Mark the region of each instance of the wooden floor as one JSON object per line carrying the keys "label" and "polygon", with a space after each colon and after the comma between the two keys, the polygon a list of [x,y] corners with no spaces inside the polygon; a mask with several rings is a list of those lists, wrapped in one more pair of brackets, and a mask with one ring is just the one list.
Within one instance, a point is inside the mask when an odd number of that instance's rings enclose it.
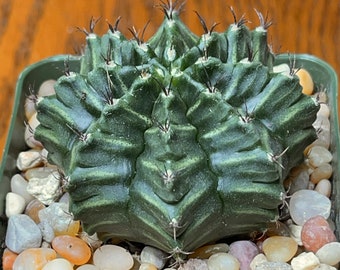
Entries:
{"label": "wooden floor", "polygon": [[[107,22],[114,23],[118,16],[122,16],[119,29],[130,38],[128,28],[133,26],[137,29],[142,29],[150,19],[150,22],[145,33],[145,38],[150,37],[161,23],[163,15],[157,6],[161,1],[157,0],[33,0],[0,0],[0,159],[5,144],[12,106],[16,81],[21,70],[28,65],[49,56],[57,54],[72,54],[79,50],[84,42],[84,34],[76,28],[88,27],[91,17],[102,18],[94,30],[99,33],[107,32]],[[221,31],[234,21],[229,6],[233,7],[237,16],[241,17],[244,13],[249,22],[249,29],[258,26],[258,19],[254,8],[267,15],[275,23],[269,30],[270,39],[275,52],[306,53],[312,54],[330,63],[340,75],[340,0],[306,0],[302,1],[282,0],[187,0],[181,18],[187,23],[194,33],[201,34],[202,28],[194,11],[198,11],[209,26],[215,22],[220,23],[215,30]]]}

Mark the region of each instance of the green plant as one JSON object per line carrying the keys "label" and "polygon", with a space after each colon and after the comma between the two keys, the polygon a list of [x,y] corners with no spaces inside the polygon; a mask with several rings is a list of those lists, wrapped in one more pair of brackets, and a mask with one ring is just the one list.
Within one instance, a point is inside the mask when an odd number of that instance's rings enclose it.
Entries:
{"label": "green plant", "polygon": [[244,18],[235,21],[225,32],[217,33],[207,27],[202,17],[198,16],[206,33],[199,37],[195,35],[179,20],[177,7],[170,2],[161,4],[165,15],[164,21],[154,36],[146,42],[133,31],[134,39],[128,40],[117,30],[118,20],[102,38],[93,33],[94,20],[87,35],[87,46],[82,59],[80,72],[76,73],[67,69],[55,86],[56,95],[44,98],[37,102],[39,125],[35,132],[35,137],[42,142],[49,153],[50,162],[59,166],[69,178],[68,189],[71,199],[70,210],[76,218],[81,220],[86,231],[90,233],[98,232],[104,237],[116,237],[155,246],[170,253],[185,253],[213,240],[263,229],[278,216],[278,206],[282,203],[283,181],[292,167],[302,161],[304,148],[316,138],[312,125],[319,107],[315,100],[301,93],[301,87],[292,65],[289,74],[273,72],[274,57],[267,43],[267,29],[271,24],[258,13],[262,25],[251,31],[246,27]]}

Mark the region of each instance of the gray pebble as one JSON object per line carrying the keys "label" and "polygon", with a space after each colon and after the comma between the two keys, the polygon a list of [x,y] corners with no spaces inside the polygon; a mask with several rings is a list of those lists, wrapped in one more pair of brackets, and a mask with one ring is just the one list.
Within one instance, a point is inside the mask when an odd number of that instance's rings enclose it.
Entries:
{"label": "gray pebble", "polygon": [[51,243],[55,236],[53,228],[50,223],[46,220],[44,220],[38,224],[39,227],[41,231],[43,240],[49,243]]}
{"label": "gray pebble", "polygon": [[19,253],[29,248],[36,248],[40,247],[42,240],[42,235],[40,230],[38,226],[29,216],[23,214],[19,214],[10,217],[8,223],[7,232],[5,240],[6,246],[15,253]]}

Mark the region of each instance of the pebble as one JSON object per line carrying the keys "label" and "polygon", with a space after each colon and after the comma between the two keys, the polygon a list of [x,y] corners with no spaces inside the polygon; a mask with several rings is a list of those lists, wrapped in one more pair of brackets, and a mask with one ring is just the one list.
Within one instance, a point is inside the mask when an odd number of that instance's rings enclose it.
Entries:
{"label": "pebble", "polygon": [[155,268],[161,269],[163,268],[166,262],[166,259],[168,256],[169,255],[160,250],[150,246],[145,246],[142,250],[140,255],[140,259],[141,263],[148,263],[152,264],[157,267]]}
{"label": "pebble", "polygon": [[330,110],[329,106],[325,103],[321,103],[320,106],[319,111],[317,113],[317,119],[319,119],[321,117],[326,117],[328,120],[330,115]]}
{"label": "pebble", "polygon": [[312,147],[308,150],[307,156],[309,164],[313,166],[314,167],[318,167],[322,164],[326,163],[330,163],[332,160],[332,155],[330,151],[324,147],[316,145]]}
{"label": "pebble", "polygon": [[257,245],[250,241],[244,240],[239,240],[241,241],[236,241],[230,244],[230,248],[229,253],[230,254],[237,258],[240,264],[240,270],[250,270],[250,264],[253,259],[259,252]]}
{"label": "pebble", "polygon": [[265,255],[268,260],[268,261],[283,262],[287,262],[296,254],[298,246],[295,240],[289,237],[281,236],[274,236],[267,238],[263,243],[262,248]]}
{"label": "pebble", "polygon": [[20,253],[16,259],[13,265],[13,270],[41,270],[46,263],[52,260],[56,259],[57,255],[55,251],[53,249],[47,248],[29,248]]}
{"label": "pebble", "polygon": [[296,257],[292,259],[291,264],[293,270],[308,270],[313,269],[319,266],[320,262],[318,258],[316,257],[314,253],[310,252],[303,252]]}
{"label": "pebble", "polygon": [[42,234],[42,238],[44,242],[45,241],[49,243],[51,243],[55,236],[53,228],[48,221],[44,220],[38,224],[39,229],[40,228]]}
{"label": "pebble", "polygon": [[288,263],[280,262],[265,262],[261,264],[260,264],[253,269],[255,270],[292,270],[292,268]]}
{"label": "pebble", "polygon": [[317,184],[320,180],[324,179],[328,179],[331,177],[332,173],[332,166],[328,163],[323,163],[318,167],[314,169],[310,176],[310,180],[315,184]]}
{"label": "pebble", "polygon": [[38,214],[40,210],[46,208],[46,206],[41,202],[37,199],[35,199],[28,203],[28,204],[25,209],[25,215],[28,215],[36,224],[40,223],[40,219]]}
{"label": "pebble", "polygon": [[239,270],[240,268],[240,262],[235,257],[230,254],[226,253],[217,253],[213,255],[207,260],[207,262],[209,269],[210,270],[226,270],[224,269],[233,270]]}
{"label": "pebble", "polygon": [[11,190],[12,192],[20,195],[25,199],[26,203],[27,204],[35,198],[30,194],[27,191],[28,182],[27,181],[21,174],[15,174],[11,179],[10,183],[11,185]]}
{"label": "pebble", "polygon": [[[94,235],[88,235],[85,231],[81,231],[77,233],[78,237],[85,241],[92,249],[96,249],[100,247],[103,243],[98,237],[96,233],[92,234]],[[79,225],[80,227],[80,222]]]}
{"label": "pebble", "polygon": [[24,212],[26,204],[26,200],[20,195],[12,192],[8,192],[6,195],[6,200],[5,198],[6,203],[5,210],[6,216],[9,217],[14,215],[21,214]]}
{"label": "pebble", "polygon": [[18,254],[12,251],[7,248],[5,248],[3,252],[2,261],[2,270],[12,270],[14,262],[18,255]]}
{"label": "pebble", "polygon": [[309,72],[305,69],[301,68],[302,69],[297,70],[296,74],[299,78],[299,82],[302,87],[302,93],[306,94],[307,95],[312,95],[313,93],[314,87],[314,83],[312,77]]}
{"label": "pebble", "polygon": [[93,262],[99,269],[114,270],[129,270],[133,265],[134,261],[132,255],[125,249],[119,246],[115,245],[104,245],[94,251],[93,258]]}
{"label": "pebble", "polygon": [[325,196],[329,198],[331,194],[332,186],[331,182],[327,179],[321,179],[318,184],[315,186],[314,190]]}
{"label": "pebble", "polygon": [[255,270],[256,268],[256,267],[265,262],[269,262],[268,261],[266,257],[263,253],[260,253],[254,257],[250,264],[250,268],[251,270]]}
{"label": "pebble", "polygon": [[58,198],[62,195],[62,191],[60,187],[60,181],[54,174],[50,174],[45,178],[40,178],[36,177],[29,180],[27,188],[28,193],[29,193],[33,196],[38,199],[43,203],[47,205],[49,205],[58,200]]}
{"label": "pebble", "polygon": [[217,243],[219,244],[215,244],[207,245],[197,248],[193,253],[189,254],[188,258],[189,258],[208,259],[210,256],[216,253],[220,253],[223,252],[227,253],[229,251],[229,247],[228,244],[224,243]]}
{"label": "pebble", "polygon": [[77,270],[102,270],[97,267],[97,266],[90,264],[85,264],[77,268]]}
{"label": "pebble", "polygon": [[42,165],[43,163],[43,159],[41,153],[41,151],[36,149],[31,149],[29,150],[20,152],[17,159],[17,163],[16,165],[18,169],[22,171],[26,171],[28,169],[34,168]]}
{"label": "pebble", "polygon": [[311,145],[306,148],[304,152],[305,154],[308,153],[309,149],[314,146],[320,146],[326,148],[324,149],[329,149],[330,145],[331,138],[330,131],[322,129],[317,131],[317,138]]}
{"label": "pebble", "polygon": [[302,227],[301,225],[291,224],[288,225],[290,232],[290,237],[296,241],[299,246],[302,246],[303,244],[301,239],[301,235]]}
{"label": "pebble", "polygon": [[32,116],[32,115],[36,113],[35,104],[36,96],[34,95],[29,95],[25,100],[24,111],[25,109],[25,115],[26,119],[30,119]]}
{"label": "pebble", "polygon": [[87,263],[91,257],[92,253],[90,248],[87,244],[86,242],[79,238],[73,236],[65,235],[59,235],[54,238],[52,242],[52,246],[55,251],[62,257],[66,259],[75,265],[81,265]]}
{"label": "pebble", "polygon": [[210,270],[212,269],[208,268],[207,260],[205,260],[192,258],[190,259],[184,263],[179,266],[178,270]]}
{"label": "pebble", "polygon": [[23,172],[24,177],[29,181],[33,178],[47,178],[50,174],[54,174],[57,179],[59,176],[56,167],[52,166],[42,166],[44,167],[39,167],[26,170],[28,171]]}
{"label": "pebble", "polygon": [[53,260],[52,260],[45,264],[42,270],[73,270],[73,264],[68,261],[68,260],[61,258],[57,258]]}
{"label": "pebble", "polygon": [[73,222],[73,217],[68,211],[68,205],[64,203],[55,202],[50,205],[50,206],[43,209],[39,211],[38,215],[41,222],[45,220],[49,222],[53,228],[55,235],[62,235],[66,230],[67,232],[69,227]]}
{"label": "pebble", "polygon": [[100,270],[97,266],[90,264],[85,264],[77,268],[77,270]]}
{"label": "pebble", "polygon": [[338,268],[328,265],[324,264],[320,264],[320,265],[313,269],[314,270],[338,270]]}
{"label": "pebble", "polygon": [[42,97],[47,96],[54,95],[55,93],[54,84],[55,86],[56,81],[51,79],[43,82],[39,88],[38,92],[38,96]]}
{"label": "pebble", "polygon": [[295,192],[303,189],[307,189],[309,181],[310,181],[310,174],[308,170],[308,166],[304,165],[302,165],[292,169],[289,175],[289,176],[285,182],[288,182],[286,188],[289,189],[290,194],[296,193]]}
{"label": "pebble", "polygon": [[330,227],[327,221],[324,217],[320,216],[315,216],[306,221],[302,228],[301,235],[301,239],[304,246],[307,251],[317,252],[321,247],[328,243],[333,242],[337,242],[336,237],[333,231]]}
{"label": "pebble", "polygon": [[25,128],[25,131],[24,136],[27,146],[33,149],[42,149],[43,147],[43,145],[38,141],[33,136],[35,128],[39,125],[39,121],[37,119],[37,113],[34,113],[29,119],[27,124]]}
{"label": "pebble", "polygon": [[157,270],[160,268],[157,268],[154,264],[148,263],[141,263],[139,267],[139,270]]}
{"label": "pebble", "polygon": [[313,127],[318,131],[322,130],[329,131],[330,131],[330,121],[328,117],[328,116],[321,115],[319,114],[316,119],[314,123],[313,122]]}
{"label": "pebble", "polygon": [[7,231],[5,241],[7,247],[15,253],[19,253],[29,248],[36,248],[41,246],[42,236],[39,228],[33,220],[29,216],[22,214],[18,215],[10,216],[8,222]]}
{"label": "pebble", "polygon": [[329,265],[335,265],[339,263],[340,261],[340,243],[338,242],[330,242],[321,247],[316,253],[315,255],[319,258],[320,262]]}
{"label": "pebble", "polygon": [[329,217],[331,209],[331,203],[330,199],[314,190],[301,190],[296,192],[291,196],[289,206],[291,216],[294,222],[299,225],[302,225],[310,218],[317,215],[320,215],[327,219]]}

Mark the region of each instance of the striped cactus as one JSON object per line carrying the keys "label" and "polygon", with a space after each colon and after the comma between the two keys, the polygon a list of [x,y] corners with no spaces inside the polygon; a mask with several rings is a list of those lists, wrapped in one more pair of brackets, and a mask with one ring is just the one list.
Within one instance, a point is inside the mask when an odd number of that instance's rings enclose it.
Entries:
{"label": "striped cactus", "polygon": [[87,33],[87,46],[81,61],[80,72],[67,71],[55,84],[56,95],[44,98],[37,103],[39,124],[34,136],[42,142],[49,153],[49,161],[59,166],[70,179],[67,188],[71,199],[70,210],[76,218],[81,220],[86,231],[91,234],[96,232],[103,238],[112,237],[139,242],[157,247],[169,253],[185,253],[213,240],[248,233],[266,228],[267,223],[277,218],[283,187],[283,181],[292,167],[302,161],[304,148],[315,139],[315,132],[312,126],[318,107],[315,100],[301,93],[301,88],[292,68],[290,74],[277,73],[273,71],[274,56],[267,45],[267,29],[270,24],[259,14],[261,25],[252,31],[248,29],[244,17],[236,21],[224,32],[219,33],[207,27],[199,15],[205,33],[199,37],[192,33],[179,18],[176,5],[170,2],[161,4],[166,17],[158,30],[146,43],[135,33],[133,39],[127,39],[117,28],[118,23],[110,26],[108,32],[100,37],[93,32],[93,25]]}

